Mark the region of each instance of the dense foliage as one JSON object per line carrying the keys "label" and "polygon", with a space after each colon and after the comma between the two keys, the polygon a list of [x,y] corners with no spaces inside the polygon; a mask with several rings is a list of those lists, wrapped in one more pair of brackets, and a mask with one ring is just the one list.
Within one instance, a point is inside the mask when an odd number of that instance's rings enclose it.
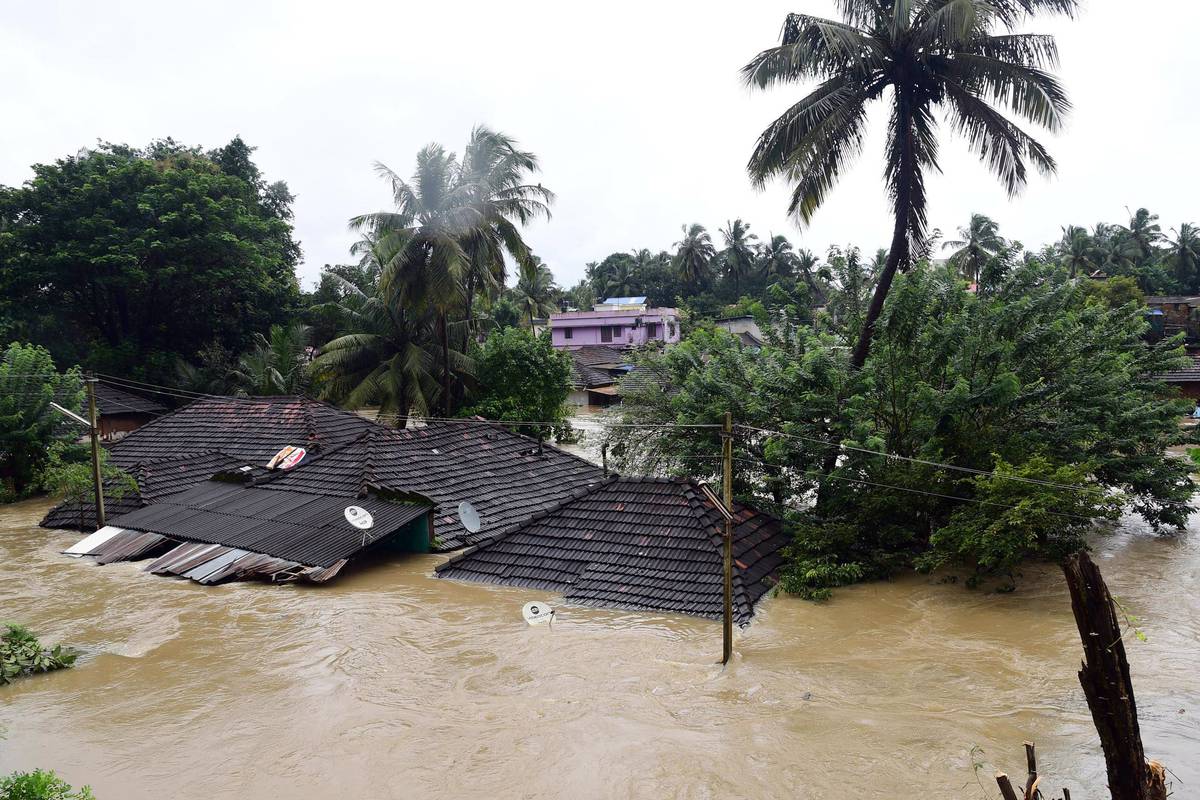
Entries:
{"label": "dense foliage", "polygon": [[79,424],[51,407],[52,401],[79,414],[84,408],[84,396],[81,377],[77,367],[60,374],[46,348],[14,342],[8,346],[0,360],[0,502],[22,496],[37,486],[38,478],[47,461],[51,444],[77,438],[84,433]]}
{"label": "dense foliage", "polygon": [[49,348],[57,360],[131,377],[160,380],[173,377],[178,358],[193,360],[201,349],[214,344],[232,353],[248,347],[252,334],[284,319],[299,299],[294,270],[301,252],[291,233],[291,195],[283,183],[267,184],[251,159],[252,149],[237,137],[226,146],[206,152],[165,139],[140,149],[106,143],[47,165],[34,165],[34,177],[21,187],[0,190],[0,336],[32,340]]}
{"label": "dense foliage", "polygon": [[[871,356],[860,371],[852,368],[847,354],[864,319],[855,312],[872,277],[853,251],[833,254],[830,307],[810,326],[793,322],[803,314],[782,309],[768,329],[768,344],[760,350],[745,348],[725,332],[701,329],[671,351],[643,355],[645,363],[664,374],[671,391],[650,388],[627,395],[616,419],[714,425],[728,409],[737,423],[737,493],[775,502],[801,523],[785,588],[817,596],[831,585],[890,573],[900,567],[966,563],[978,575],[1009,575],[1024,558],[1056,555],[1078,546],[1093,523],[1126,506],[1159,528],[1183,525],[1192,488],[1186,462],[1164,456],[1164,447],[1181,440],[1178,417],[1190,407],[1155,377],[1186,362],[1177,341],[1146,345],[1144,310],[1135,303],[1117,306],[1097,301],[1061,268],[1017,261],[983,270],[985,280],[974,293],[950,267],[921,266],[900,277],[881,315]],[[665,429],[651,433],[612,428],[610,451],[622,469],[717,477],[719,438],[707,430]]]}
{"label": "dense foliage", "polygon": [[87,785],[76,791],[52,771],[35,770],[31,772],[15,772],[8,776],[0,778],[0,800],[94,800],[94,796]]}
{"label": "dense foliage", "polygon": [[520,150],[512,137],[481,127],[474,128],[460,158],[437,143],[420,150],[412,178],[407,180],[380,163],[376,168],[392,189],[395,210],[360,215],[351,224],[364,233],[364,256],[380,277],[368,291],[343,279],[339,285],[348,327],[324,348],[314,367],[323,380],[321,390],[327,398],[353,406],[380,403],[404,419],[411,409],[421,414],[432,408],[446,415],[461,407],[472,367],[463,354],[485,327],[476,310],[488,308],[504,294],[508,258],[522,268],[518,293],[520,312],[530,317],[548,307],[552,282],[549,271],[536,260],[521,235],[521,226],[538,217],[548,217],[553,194],[544,187],[527,181],[539,169],[536,155]]}
{"label": "dense foliage", "polygon": [[491,334],[473,355],[479,388],[470,407],[463,413],[508,422],[541,423],[547,424],[521,426],[518,431],[544,439],[553,433],[563,434],[567,428],[565,403],[568,397],[571,362],[569,355],[551,346],[548,332],[536,337],[526,330],[518,328],[507,328]]}
{"label": "dense foliage", "polygon": [[[86,512],[94,507],[96,501],[94,469],[90,459],[90,446],[78,443],[55,442],[49,447],[47,460],[39,479],[40,487],[67,503],[78,506],[80,515],[79,524],[81,530],[86,528],[87,522]],[[102,448],[98,452],[103,493],[106,500],[116,500],[136,491],[138,487],[133,477],[109,462],[108,451]]]}
{"label": "dense foliage", "polygon": [[7,623],[0,635],[0,686],[10,683],[16,678],[71,667],[77,657],[76,653],[59,645],[52,648],[45,648],[32,633],[23,627]]}

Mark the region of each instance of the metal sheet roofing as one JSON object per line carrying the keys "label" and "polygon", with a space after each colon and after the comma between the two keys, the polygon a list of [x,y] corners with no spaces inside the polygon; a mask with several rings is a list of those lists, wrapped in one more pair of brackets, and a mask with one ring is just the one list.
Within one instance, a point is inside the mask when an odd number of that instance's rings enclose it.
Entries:
{"label": "metal sheet roofing", "polygon": [[[199,485],[112,520],[112,527],[157,534],[181,542],[201,542],[250,551],[311,566],[329,567],[390,536],[429,511],[429,506],[392,502],[372,497],[357,499],[329,497],[272,488],[261,488],[220,481],[207,481]],[[367,530],[358,529],[345,520],[344,509],[351,504],[367,509],[374,519],[374,526]]]}
{"label": "metal sheet roofing", "polygon": [[[724,520],[719,510],[697,484],[683,479],[616,478],[579,493],[558,506],[534,516],[489,541],[467,550],[436,568],[437,577],[519,586],[562,592],[566,600],[578,604],[685,613],[714,618],[721,616],[723,599],[722,555]],[[769,590],[789,539],[779,519],[739,504],[735,505],[733,537],[735,618],[742,626],[750,621],[755,603]]]}

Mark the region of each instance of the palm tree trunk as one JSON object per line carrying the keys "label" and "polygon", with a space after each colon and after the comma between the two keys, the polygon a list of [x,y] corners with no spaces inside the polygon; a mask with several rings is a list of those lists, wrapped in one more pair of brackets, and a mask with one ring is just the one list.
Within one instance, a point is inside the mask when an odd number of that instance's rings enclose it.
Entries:
{"label": "palm tree trunk", "polygon": [[[856,372],[863,367],[869,354],[874,329],[896,273],[902,263],[907,264],[910,255],[909,238],[912,188],[919,168],[913,148],[912,116],[908,101],[902,94],[897,96],[900,123],[899,127],[900,167],[897,187],[896,216],[892,240],[885,266],[879,277],[856,345],[851,355],[850,368]],[[823,461],[823,475],[829,475],[836,468],[840,447],[830,447]],[[817,509],[827,504],[829,482],[822,482],[818,489]]]}
{"label": "palm tree trunk", "polygon": [[442,380],[442,407],[444,415],[449,417],[451,413],[450,380],[448,333],[446,313],[442,312],[439,316],[439,324],[442,348],[443,373]]}

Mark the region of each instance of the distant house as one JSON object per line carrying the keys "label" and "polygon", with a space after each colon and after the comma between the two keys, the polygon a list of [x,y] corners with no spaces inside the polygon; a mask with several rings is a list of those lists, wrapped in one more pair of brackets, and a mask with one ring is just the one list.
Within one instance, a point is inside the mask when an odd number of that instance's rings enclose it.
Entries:
{"label": "distant house", "polygon": [[107,441],[112,441],[125,435],[168,411],[166,407],[158,403],[103,382],[98,382],[94,384],[97,409],[98,422],[101,438]]}
{"label": "distant house", "polygon": [[638,347],[653,343],[674,343],[680,340],[679,314],[674,308],[644,308],[624,310],[613,309],[567,312],[552,315],[550,322],[552,333],[552,342],[555,347],[569,350],[591,345],[606,345],[615,348]]}
{"label": "distant house", "polygon": [[1190,365],[1180,370],[1155,376],[1159,379],[1178,388],[1183,396],[1200,402],[1200,351],[1193,351],[1188,353],[1192,361]]}
{"label": "distant house", "polygon": [[762,331],[753,316],[749,315],[718,319],[714,322],[716,326],[731,333],[739,339],[744,346],[755,348],[761,348],[764,342]]}
{"label": "distant house", "polygon": [[1158,337],[1169,337],[1184,331],[1189,342],[1200,340],[1200,315],[1197,311],[1200,307],[1200,296],[1146,296],[1145,302],[1149,310],[1148,314],[1153,331]]}
{"label": "distant house", "polygon": [[[724,520],[715,497],[703,486],[686,479],[644,478],[614,478],[581,490],[554,507],[532,514],[525,521],[435,567],[436,577],[559,592],[567,602],[579,605],[680,613],[718,619],[722,614],[722,556]],[[789,537],[780,520],[746,505],[735,504],[733,518],[734,617],[739,626],[749,623],[756,604],[774,584]]]}

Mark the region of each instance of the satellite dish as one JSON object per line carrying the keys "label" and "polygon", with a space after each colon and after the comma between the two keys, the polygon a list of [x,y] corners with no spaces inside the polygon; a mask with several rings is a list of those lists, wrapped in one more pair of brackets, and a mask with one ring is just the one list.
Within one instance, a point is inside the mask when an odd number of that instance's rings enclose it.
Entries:
{"label": "satellite dish", "polygon": [[552,607],[548,604],[534,601],[528,603],[523,607],[522,612],[525,621],[530,625],[535,625],[551,621],[554,615]]}
{"label": "satellite dish", "polygon": [[481,520],[477,511],[470,502],[464,501],[458,505],[458,513],[460,521],[465,529],[471,533],[477,533],[481,527]]}
{"label": "satellite dish", "polygon": [[367,510],[359,506],[349,506],[344,511],[344,516],[349,523],[356,528],[362,530],[366,530],[372,528],[374,523],[372,516]]}

